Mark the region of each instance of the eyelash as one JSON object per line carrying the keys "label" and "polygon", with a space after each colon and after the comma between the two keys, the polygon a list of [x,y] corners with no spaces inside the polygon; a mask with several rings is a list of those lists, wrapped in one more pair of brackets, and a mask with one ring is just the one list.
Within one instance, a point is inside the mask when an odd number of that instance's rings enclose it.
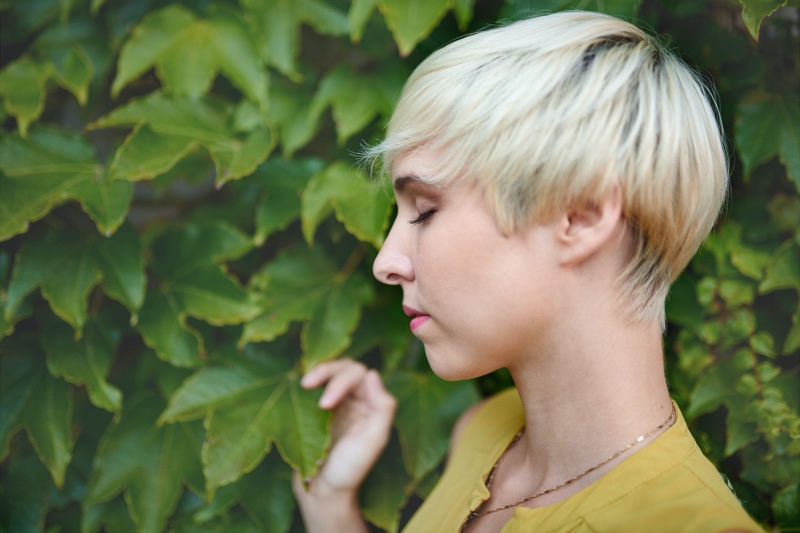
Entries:
{"label": "eyelash", "polygon": [[425,221],[431,217],[436,211],[437,210],[433,209],[419,215],[418,217],[409,221],[409,223],[413,224],[414,225],[419,224]]}

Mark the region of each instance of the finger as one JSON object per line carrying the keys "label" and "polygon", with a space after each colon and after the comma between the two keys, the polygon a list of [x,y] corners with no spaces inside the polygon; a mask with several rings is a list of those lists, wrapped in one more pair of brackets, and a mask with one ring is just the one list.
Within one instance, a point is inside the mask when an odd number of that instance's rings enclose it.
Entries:
{"label": "finger", "polygon": [[362,364],[347,358],[342,358],[328,361],[317,364],[302,377],[300,383],[303,387],[309,389],[318,387],[330,380],[332,376],[352,366],[363,366]]}
{"label": "finger", "polygon": [[366,366],[359,364],[344,366],[330,378],[320,399],[319,406],[325,409],[330,409],[335,407],[345,398],[349,395],[356,392],[358,388],[362,385],[367,372]]}
{"label": "finger", "polygon": [[364,379],[365,387],[366,400],[380,410],[385,412],[391,416],[393,416],[397,403],[396,399],[385,388],[378,372],[374,370],[369,370]]}

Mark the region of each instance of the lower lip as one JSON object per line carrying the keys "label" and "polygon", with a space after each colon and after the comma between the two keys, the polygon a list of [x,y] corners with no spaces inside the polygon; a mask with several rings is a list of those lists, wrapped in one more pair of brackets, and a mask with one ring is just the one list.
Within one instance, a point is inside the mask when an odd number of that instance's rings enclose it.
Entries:
{"label": "lower lip", "polygon": [[410,322],[410,328],[412,332],[420,327],[431,318],[429,315],[420,315],[413,318]]}

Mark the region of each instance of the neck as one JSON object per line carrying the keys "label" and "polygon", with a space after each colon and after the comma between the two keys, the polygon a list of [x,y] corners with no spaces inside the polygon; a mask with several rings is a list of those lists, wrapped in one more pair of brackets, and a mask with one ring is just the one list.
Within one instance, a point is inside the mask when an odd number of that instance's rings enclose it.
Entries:
{"label": "neck", "polygon": [[[660,331],[657,325],[645,327],[612,320],[600,320],[595,316],[592,320],[572,321],[570,325],[555,332],[553,342],[537,343],[536,354],[529,354],[510,370],[524,405],[527,430],[518,447],[521,461],[526,464],[526,470],[541,487],[558,484],[603,461],[639,437],[662,424],[672,409],[665,379]],[[570,495],[598,478],[636,450],[631,450],[573,487],[537,504],[548,504]],[[641,448],[658,436],[659,432],[636,446]]]}

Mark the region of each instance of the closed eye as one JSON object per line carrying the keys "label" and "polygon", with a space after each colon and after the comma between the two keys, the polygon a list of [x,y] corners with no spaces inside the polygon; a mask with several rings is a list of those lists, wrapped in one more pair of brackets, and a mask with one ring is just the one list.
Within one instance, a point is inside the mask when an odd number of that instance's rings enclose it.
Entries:
{"label": "closed eye", "polygon": [[433,209],[419,215],[418,217],[409,221],[412,224],[419,224],[430,218],[436,211],[437,210]]}

